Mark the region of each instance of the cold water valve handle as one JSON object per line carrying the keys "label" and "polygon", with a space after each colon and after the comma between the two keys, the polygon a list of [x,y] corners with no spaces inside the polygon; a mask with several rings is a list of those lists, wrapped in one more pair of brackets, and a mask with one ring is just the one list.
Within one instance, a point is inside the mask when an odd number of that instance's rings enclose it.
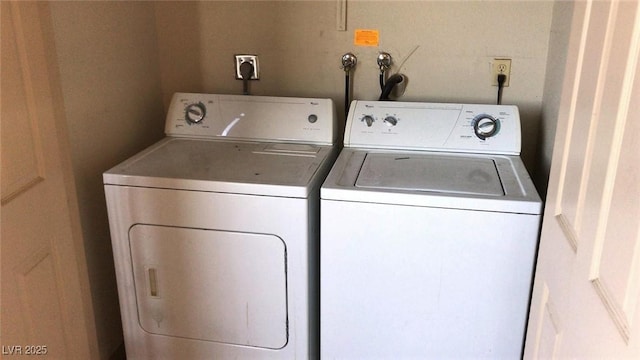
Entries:
{"label": "cold water valve handle", "polygon": [[357,59],[355,55],[351,53],[347,53],[342,56],[341,60],[342,64],[342,68],[343,68],[345,72],[349,72],[355,67],[357,63]]}
{"label": "cold water valve handle", "polygon": [[500,126],[499,120],[487,114],[482,114],[477,116],[473,120],[473,128],[475,134],[479,139],[484,140],[497,134],[499,130]]}

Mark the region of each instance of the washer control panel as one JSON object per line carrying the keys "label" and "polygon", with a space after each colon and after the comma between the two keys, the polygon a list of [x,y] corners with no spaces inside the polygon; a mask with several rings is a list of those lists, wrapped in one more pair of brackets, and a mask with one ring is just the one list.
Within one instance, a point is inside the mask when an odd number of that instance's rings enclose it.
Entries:
{"label": "washer control panel", "polygon": [[485,153],[519,155],[521,148],[521,132],[519,112],[517,106],[503,105],[460,104],[407,102],[362,101],[352,101],[347,120],[344,143],[348,147],[360,147],[419,150]]}
{"label": "washer control panel", "polygon": [[165,125],[166,135],[211,138],[226,137],[236,139],[271,141],[308,142],[322,144],[333,144],[336,138],[337,131],[335,107],[331,99],[256,96],[186,93],[175,93],[172,99]]}

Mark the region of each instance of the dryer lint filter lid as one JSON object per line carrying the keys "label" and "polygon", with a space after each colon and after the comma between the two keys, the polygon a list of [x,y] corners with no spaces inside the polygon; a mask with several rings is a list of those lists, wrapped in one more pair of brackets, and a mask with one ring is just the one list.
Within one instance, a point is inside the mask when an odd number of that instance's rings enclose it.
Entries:
{"label": "dryer lint filter lid", "polygon": [[505,195],[495,163],[492,158],[466,156],[426,155],[402,154],[367,154],[366,158],[356,181],[355,187],[385,190],[392,190],[462,194],[501,196]]}

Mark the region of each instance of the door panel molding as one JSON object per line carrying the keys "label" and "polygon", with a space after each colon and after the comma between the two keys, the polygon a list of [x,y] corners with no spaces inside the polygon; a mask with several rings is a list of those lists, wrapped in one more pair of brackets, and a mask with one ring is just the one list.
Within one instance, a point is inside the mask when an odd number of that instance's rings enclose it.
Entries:
{"label": "door panel molding", "polygon": [[[18,77],[13,81],[3,81],[4,84],[20,84],[19,89],[6,87],[2,89],[4,103],[11,102],[11,107],[4,106],[2,116],[11,120],[3,122],[2,141],[10,145],[3,147],[2,195],[0,203],[5,204],[18,195],[44,180],[45,176],[44,155],[42,150],[41,131],[34,110],[36,105],[33,78],[28,56],[22,15],[17,3],[11,1],[9,9],[9,21],[3,25],[8,35],[3,40],[3,60],[11,62],[10,66],[20,68],[19,72],[14,73],[5,71],[2,76]],[[18,111],[8,113],[9,109]],[[6,150],[10,154],[5,154]]]}
{"label": "door panel molding", "polygon": [[55,349],[51,346],[65,345],[64,332],[51,333],[41,331],[43,323],[52,324],[63,323],[62,311],[63,307],[60,301],[62,297],[57,285],[59,281],[58,271],[56,271],[54,256],[50,247],[43,247],[30,255],[14,270],[19,285],[18,295],[22,309],[23,328],[27,330],[27,338],[30,344],[39,344],[48,346],[47,351],[57,354],[69,354],[67,349]]}
{"label": "door panel molding", "polygon": [[536,327],[537,331],[535,337],[534,353],[533,358],[550,359],[555,357],[562,339],[562,323],[558,314],[550,298],[550,293],[548,284],[544,283],[537,309],[532,309],[532,314],[537,314]]}

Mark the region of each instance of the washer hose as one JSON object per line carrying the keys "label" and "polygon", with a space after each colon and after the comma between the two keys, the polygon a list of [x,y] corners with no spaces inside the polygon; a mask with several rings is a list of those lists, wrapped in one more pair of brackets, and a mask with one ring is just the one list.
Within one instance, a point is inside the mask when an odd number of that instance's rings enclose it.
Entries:
{"label": "washer hose", "polygon": [[391,76],[387,80],[383,87],[379,100],[380,101],[390,101],[389,96],[397,84],[398,84],[404,80],[404,79],[403,75],[399,74],[395,74]]}
{"label": "washer hose", "polygon": [[345,98],[344,102],[345,110],[345,116],[348,116],[350,97],[350,73],[349,71],[345,71]]}

